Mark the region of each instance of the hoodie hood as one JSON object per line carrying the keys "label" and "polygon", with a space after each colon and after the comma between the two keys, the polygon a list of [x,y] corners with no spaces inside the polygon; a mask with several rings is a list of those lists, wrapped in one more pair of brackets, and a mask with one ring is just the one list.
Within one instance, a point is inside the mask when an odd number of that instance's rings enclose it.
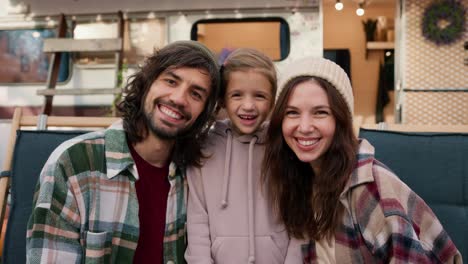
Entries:
{"label": "hoodie hood", "polygon": [[266,134],[268,126],[268,122],[265,122],[259,127],[255,133],[247,135],[238,135],[234,130],[232,127],[232,122],[228,119],[224,120],[215,122],[212,132],[223,137],[228,137],[230,133],[236,140],[242,143],[250,143],[253,137],[257,137],[256,143],[259,144],[264,144],[266,140]]}

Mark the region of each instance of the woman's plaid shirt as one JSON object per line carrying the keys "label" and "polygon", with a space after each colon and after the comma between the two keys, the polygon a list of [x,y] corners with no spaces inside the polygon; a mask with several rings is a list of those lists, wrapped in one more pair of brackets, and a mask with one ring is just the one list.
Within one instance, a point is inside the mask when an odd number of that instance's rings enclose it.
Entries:
{"label": "woman's plaid shirt", "polygon": [[[336,263],[462,263],[461,255],[441,224],[427,204],[392,172],[384,165],[374,158],[374,147],[363,138],[360,142],[357,165],[340,197],[340,201],[346,210],[341,227],[336,231],[334,239],[335,243],[334,252]],[[303,263],[320,263],[314,241],[302,244]]]}

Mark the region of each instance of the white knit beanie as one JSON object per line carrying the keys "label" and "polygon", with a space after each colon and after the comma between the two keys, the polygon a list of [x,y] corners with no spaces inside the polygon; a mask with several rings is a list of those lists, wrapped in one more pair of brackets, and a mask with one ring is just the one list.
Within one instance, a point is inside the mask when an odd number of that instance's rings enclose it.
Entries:
{"label": "white knit beanie", "polygon": [[352,87],[349,79],[345,71],[338,65],[332,61],[327,59],[314,57],[308,57],[300,60],[294,61],[288,65],[284,71],[280,73],[279,84],[278,88],[283,89],[288,82],[296,77],[307,76],[319,77],[326,80],[332,84],[338,91],[342,95],[348,106],[352,117],[353,116],[354,110],[354,101]]}

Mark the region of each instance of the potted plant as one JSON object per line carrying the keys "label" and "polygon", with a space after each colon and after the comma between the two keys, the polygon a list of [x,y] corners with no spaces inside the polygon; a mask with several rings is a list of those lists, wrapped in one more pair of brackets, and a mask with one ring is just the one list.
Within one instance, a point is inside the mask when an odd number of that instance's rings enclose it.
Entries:
{"label": "potted plant", "polygon": [[375,39],[375,37],[377,25],[377,19],[372,19],[368,18],[370,19],[364,20],[362,22],[366,36],[366,40],[367,42],[376,40]]}

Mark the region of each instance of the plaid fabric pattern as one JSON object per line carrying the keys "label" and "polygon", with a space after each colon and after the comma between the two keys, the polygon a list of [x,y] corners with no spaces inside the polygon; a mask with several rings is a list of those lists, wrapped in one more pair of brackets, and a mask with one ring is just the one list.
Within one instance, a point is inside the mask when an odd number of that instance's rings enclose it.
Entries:
{"label": "plaid fabric pattern", "polygon": [[[104,131],[93,132],[72,139],[61,144],[51,155],[42,170],[35,194],[32,214],[28,222],[27,241],[27,263],[132,263],[139,236],[138,202],[134,183],[138,178],[136,167],[129,151],[121,120]],[[172,162],[169,169],[170,190],[168,195],[164,244],[164,263],[186,263],[183,256],[186,246],[186,214],[187,186],[184,170],[177,168]]]}
{"label": "plaid fabric pattern", "polygon": [[[434,214],[422,199],[418,196],[384,165],[374,158],[374,148],[365,140],[361,140],[358,158],[358,164],[340,197],[340,200],[346,210],[341,227],[335,232],[335,255],[337,263],[462,263],[461,255]],[[318,263],[314,241],[302,245],[303,263]]]}

